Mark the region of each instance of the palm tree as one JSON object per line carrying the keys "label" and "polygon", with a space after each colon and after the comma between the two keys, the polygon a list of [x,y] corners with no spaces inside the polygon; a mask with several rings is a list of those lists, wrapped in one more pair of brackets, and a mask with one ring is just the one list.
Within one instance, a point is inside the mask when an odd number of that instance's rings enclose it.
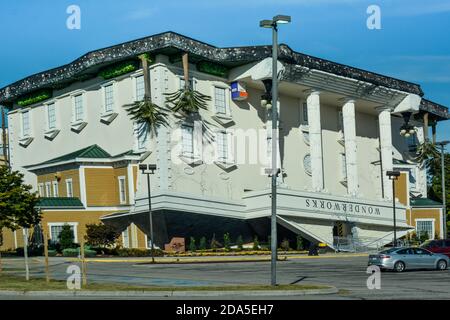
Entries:
{"label": "palm tree", "polygon": [[439,161],[440,154],[435,144],[428,139],[425,139],[422,143],[418,145],[416,153],[415,161],[416,161],[422,166],[424,166],[428,168],[435,162]]}
{"label": "palm tree", "polygon": [[144,86],[145,90],[144,97],[141,101],[136,101],[132,103],[124,105],[124,107],[131,118],[139,124],[144,124],[144,130],[149,129],[151,133],[156,134],[156,131],[159,126],[167,126],[167,114],[163,112],[159,106],[152,102],[151,95],[151,89],[149,72],[148,65],[148,60],[146,55],[140,55],[139,57],[142,63],[144,75]]}
{"label": "palm tree", "polygon": [[184,53],[182,57],[184,76],[184,87],[172,93],[164,94],[167,96],[166,101],[169,105],[172,105],[172,111],[184,113],[188,115],[193,113],[197,113],[201,109],[207,109],[207,102],[211,100],[211,97],[203,94],[191,88],[189,83],[188,54]]}

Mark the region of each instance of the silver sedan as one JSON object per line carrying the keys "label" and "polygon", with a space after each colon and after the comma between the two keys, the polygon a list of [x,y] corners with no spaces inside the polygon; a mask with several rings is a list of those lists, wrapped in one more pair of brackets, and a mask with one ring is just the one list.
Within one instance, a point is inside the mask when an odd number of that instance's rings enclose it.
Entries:
{"label": "silver sedan", "polygon": [[407,247],[401,248],[393,248],[382,251],[378,254],[370,255],[368,265],[374,265],[378,266],[383,270],[394,270],[398,272],[403,272],[404,270],[419,269],[429,269],[446,270],[449,264],[449,257],[445,256],[445,255],[433,253],[423,248]]}

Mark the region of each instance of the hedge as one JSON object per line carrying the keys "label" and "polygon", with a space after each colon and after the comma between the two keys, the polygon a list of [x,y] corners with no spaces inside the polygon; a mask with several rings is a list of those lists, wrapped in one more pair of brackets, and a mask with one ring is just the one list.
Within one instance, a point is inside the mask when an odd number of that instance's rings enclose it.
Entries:
{"label": "hedge", "polygon": [[106,80],[137,70],[139,66],[138,62],[133,60],[122,62],[113,65],[111,66],[106,67],[99,72],[99,76]]}
{"label": "hedge", "polygon": [[[69,248],[62,250],[63,256],[66,257],[77,257],[80,255],[80,251],[79,248]],[[96,251],[84,248],[86,249],[84,251],[85,257],[92,257],[96,256]]]}
{"label": "hedge", "polygon": [[37,103],[48,99],[52,97],[52,91],[50,90],[41,90],[41,91],[25,96],[17,100],[17,104],[22,107]]}
{"label": "hedge", "polygon": [[[122,248],[117,250],[117,254],[122,257],[147,257],[152,255],[151,250],[147,249],[126,248]],[[154,249],[154,256],[159,257],[163,256],[164,254],[163,250],[158,249]]]}

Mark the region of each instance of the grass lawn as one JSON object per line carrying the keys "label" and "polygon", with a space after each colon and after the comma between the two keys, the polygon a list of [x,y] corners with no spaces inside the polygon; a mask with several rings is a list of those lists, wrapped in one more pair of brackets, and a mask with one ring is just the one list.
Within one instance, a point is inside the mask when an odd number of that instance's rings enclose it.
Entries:
{"label": "grass lawn", "polygon": [[[274,287],[267,285],[248,285],[212,286],[170,287],[148,286],[130,286],[122,284],[110,284],[90,283],[82,290],[101,291],[192,291],[200,291],[251,290],[303,290],[322,289],[329,288],[328,286],[314,285],[281,285]],[[36,291],[59,290],[67,290],[66,281],[51,280],[48,284],[43,278],[31,278],[28,282],[22,277],[8,275],[0,275],[0,290],[17,291]]]}

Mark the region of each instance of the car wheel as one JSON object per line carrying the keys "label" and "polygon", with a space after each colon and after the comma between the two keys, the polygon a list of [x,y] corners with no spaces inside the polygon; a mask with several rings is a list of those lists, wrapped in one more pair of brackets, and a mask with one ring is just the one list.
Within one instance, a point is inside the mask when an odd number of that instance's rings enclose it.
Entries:
{"label": "car wheel", "polygon": [[443,271],[447,269],[447,262],[444,260],[439,260],[437,264],[437,269]]}
{"label": "car wheel", "polygon": [[399,262],[396,262],[394,266],[394,270],[397,272],[403,272],[405,269],[405,263],[401,261],[397,261]]}

